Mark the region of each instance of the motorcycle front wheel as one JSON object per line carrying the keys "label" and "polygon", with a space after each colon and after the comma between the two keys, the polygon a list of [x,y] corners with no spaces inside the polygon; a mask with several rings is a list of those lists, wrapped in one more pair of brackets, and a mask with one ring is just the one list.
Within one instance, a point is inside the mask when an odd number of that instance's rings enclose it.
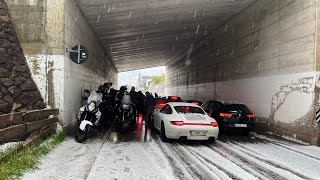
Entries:
{"label": "motorcycle front wheel", "polygon": [[[87,131],[81,131],[83,130],[79,129],[78,130],[76,133],[75,138],[76,142],[81,143],[83,143],[88,137],[87,133],[85,132]],[[88,124],[85,129],[89,128],[88,127],[87,128]]]}

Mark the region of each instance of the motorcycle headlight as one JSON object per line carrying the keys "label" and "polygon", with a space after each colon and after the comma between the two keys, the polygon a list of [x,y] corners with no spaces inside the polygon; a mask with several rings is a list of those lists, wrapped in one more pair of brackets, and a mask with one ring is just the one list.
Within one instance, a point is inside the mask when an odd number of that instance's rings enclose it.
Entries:
{"label": "motorcycle headlight", "polygon": [[88,111],[92,112],[95,108],[95,106],[96,106],[94,102],[91,102],[88,106]]}
{"label": "motorcycle headlight", "polygon": [[82,112],[86,111],[85,110],[84,106],[83,108],[82,106],[79,111]]}
{"label": "motorcycle headlight", "polygon": [[122,105],[123,109],[128,109],[129,107],[129,105],[125,104]]}

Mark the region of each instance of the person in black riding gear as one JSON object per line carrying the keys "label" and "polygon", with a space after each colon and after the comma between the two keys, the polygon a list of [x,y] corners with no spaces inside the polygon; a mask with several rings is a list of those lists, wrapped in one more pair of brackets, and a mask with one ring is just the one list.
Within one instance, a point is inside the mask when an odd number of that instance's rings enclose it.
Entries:
{"label": "person in black riding gear", "polygon": [[101,119],[101,124],[105,127],[109,124],[110,124],[113,118],[112,117],[112,107],[111,100],[109,92],[110,92],[110,88],[112,85],[112,83],[110,82],[106,83],[102,84],[104,85],[99,86],[97,93],[102,93],[102,101],[100,104],[99,109],[102,114]]}
{"label": "person in black riding gear", "polygon": [[127,87],[123,86],[121,86],[118,93],[117,92],[116,99],[116,103],[117,105],[121,104],[121,101],[124,95],[127,90]]}
{"label": "person in black riding gear", "polygon": [[139,115],[141,113],[144,114],[145,104],[145,95],[140,91],[136,94],[138,94],[137,97],[137,109]]}
{"label": "person in black riding gear", "polygon": [[153,96],[148,92],[146,92],[145,108],[145,110],[144,119],[147,125],[151,124],[150,123],[150,121],[151,115],[154,109],[155,104],[155,100]]}
{"label": "person in black riding gear", "polygon": [[129,93],[129,94],[131,97],[131,98],[133,105],[134,113],[134,117],[137,117],[137,113],[138,99],[138,95],[136,91],[135,92],[135,88],[133,85]]}

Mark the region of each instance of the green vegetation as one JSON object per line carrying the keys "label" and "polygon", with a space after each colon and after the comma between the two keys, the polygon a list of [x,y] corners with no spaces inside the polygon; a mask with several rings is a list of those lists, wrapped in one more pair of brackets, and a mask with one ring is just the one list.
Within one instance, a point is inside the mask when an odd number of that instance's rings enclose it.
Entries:
{"label": "green vegetation", "polygon": [[10,153],[1,160],[0,165],[0,179],[3,180],[17,179],[23,175],[26,171],[33,169],[35,169],[40,158],[46,155],[60,143],[64,140],[65,136],[64,132],[59,132],[61,133],[54,134],[48,137],[48,138],[28,147],[23,148],[17,151],[14,151]]}
{"label": "green vegetation", "polygon": [[152,81],[153,85],[160,84],[165,82],[165,76],[152,76]]}

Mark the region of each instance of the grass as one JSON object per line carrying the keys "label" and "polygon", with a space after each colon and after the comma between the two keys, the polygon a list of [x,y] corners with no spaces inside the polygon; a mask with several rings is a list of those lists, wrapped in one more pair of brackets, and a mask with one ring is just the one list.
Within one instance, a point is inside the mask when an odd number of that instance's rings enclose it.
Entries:
{"label": "grass", "polygon": [[25,147],[17,151],[14,151],[10,153],[0,161],[0,180],[6,180],[17,179],[23,175],[26,171],[36,168],[40,158],[46,155],[60,143],[64,140],[65,136],[66,135],[62,132],[51,135],[48,138],[28,147]]}

